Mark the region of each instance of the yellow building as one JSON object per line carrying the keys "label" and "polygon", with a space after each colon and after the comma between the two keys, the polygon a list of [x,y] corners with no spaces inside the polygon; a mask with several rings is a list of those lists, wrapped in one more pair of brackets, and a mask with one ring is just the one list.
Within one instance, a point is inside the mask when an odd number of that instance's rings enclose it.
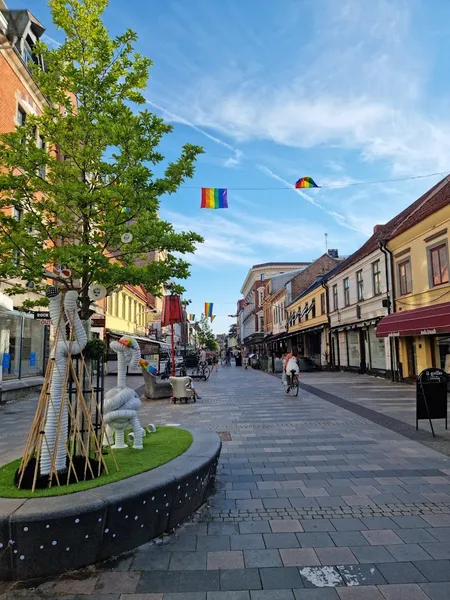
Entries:
{"label": "yellow building", "polygon": [[329,362],[328,330],[327,297],[325,284],[326,276],[316,281],[297,297],[288,308],[288,327],[289,333],[297,333],[297,335],[293,340],[292,344],[298,346],[300,355],[310,359],[320,366],[324,366]]}
{"label": "yellow building", "polygon": [[386,247],[390,251],[395,293],[395,313],[383,318],[377,328],[377,335],[396,338],[397,352],[401,375],[405,378],[414,378],[425,368],[438,367],[450,372],[450,296],[449,263],[450,199],[450,176],[436,185],[398,216],[398,223],[391,233]]}
{"label": "yellow building", "polygon": [[111,294],[107,299],[105,309],[107,329],[113,332],[128,333],[131,335],[146,336],[148,327],[148,318],[150,314],[145,291],[141,287],[125,286],[121,291]]}

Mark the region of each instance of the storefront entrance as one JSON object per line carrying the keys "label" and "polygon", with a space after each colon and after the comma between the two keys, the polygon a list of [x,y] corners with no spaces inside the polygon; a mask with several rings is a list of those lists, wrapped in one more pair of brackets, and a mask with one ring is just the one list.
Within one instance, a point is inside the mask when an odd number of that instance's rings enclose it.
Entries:
{"label": "storefront entrance", "polygon": [[415,341],[413,337],[405,337],[404,340],[406,352],[407,360],[407,372],[402,375],[409,378],[415,379],[417,375],[417,357],[416,352]]}

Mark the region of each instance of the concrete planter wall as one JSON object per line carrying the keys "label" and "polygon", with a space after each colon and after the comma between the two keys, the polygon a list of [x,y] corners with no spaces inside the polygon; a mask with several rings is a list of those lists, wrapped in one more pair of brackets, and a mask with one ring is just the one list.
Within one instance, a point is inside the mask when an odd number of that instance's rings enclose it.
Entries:
{"label": "concrete planter wall", "polygon": [[[176,526],[199,508],[211,492],[222,442],[216,433],[189,427],[194,439],[191,447],[182,455],[165,465],[125,480],[71,495],[49,498],[11,499],[0,498],[0,580],[19,580],[52,575],[85,566],[125,552],[145,543]],[[8,540],[13,540],[14,544],[8,548]]]}

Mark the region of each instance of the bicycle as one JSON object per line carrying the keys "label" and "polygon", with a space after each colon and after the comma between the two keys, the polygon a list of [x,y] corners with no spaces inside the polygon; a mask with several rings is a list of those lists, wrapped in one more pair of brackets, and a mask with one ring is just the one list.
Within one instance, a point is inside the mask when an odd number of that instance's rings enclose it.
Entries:
{"label": "bicycle", "polygon": [[299,392],[299,379],[298,374],[295,370],[291,370],[291,374],[292,375],[288,376],[288,380],[286,388],[286,393],[288,394],[292,391],[294,396],[297,397]]}
{"label": "bicycle", "polygon": [[191,375],[193,378],[202,379],[206,382],[209,377],[211,372],[211,370],[208,365],[204,362],[200,362],[197,366],[193,368]]}

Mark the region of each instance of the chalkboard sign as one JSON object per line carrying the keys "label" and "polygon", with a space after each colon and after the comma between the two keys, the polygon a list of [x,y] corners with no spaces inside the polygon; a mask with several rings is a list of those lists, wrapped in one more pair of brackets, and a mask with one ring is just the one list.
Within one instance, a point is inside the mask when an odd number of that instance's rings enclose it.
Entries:
{"label": "chalkboard sign", "polygon": [[425,419],[429,420],[433,436],[435,436],[432,421],[434,419],[445,419],[445,428],[447,429],[448,422],[447,415],[447,388],[448,376],[446,372],[440,369],[434,368],[428,368],[421,372],[417,379],[416,390],[416,431],[418,428],[418,421]]}

